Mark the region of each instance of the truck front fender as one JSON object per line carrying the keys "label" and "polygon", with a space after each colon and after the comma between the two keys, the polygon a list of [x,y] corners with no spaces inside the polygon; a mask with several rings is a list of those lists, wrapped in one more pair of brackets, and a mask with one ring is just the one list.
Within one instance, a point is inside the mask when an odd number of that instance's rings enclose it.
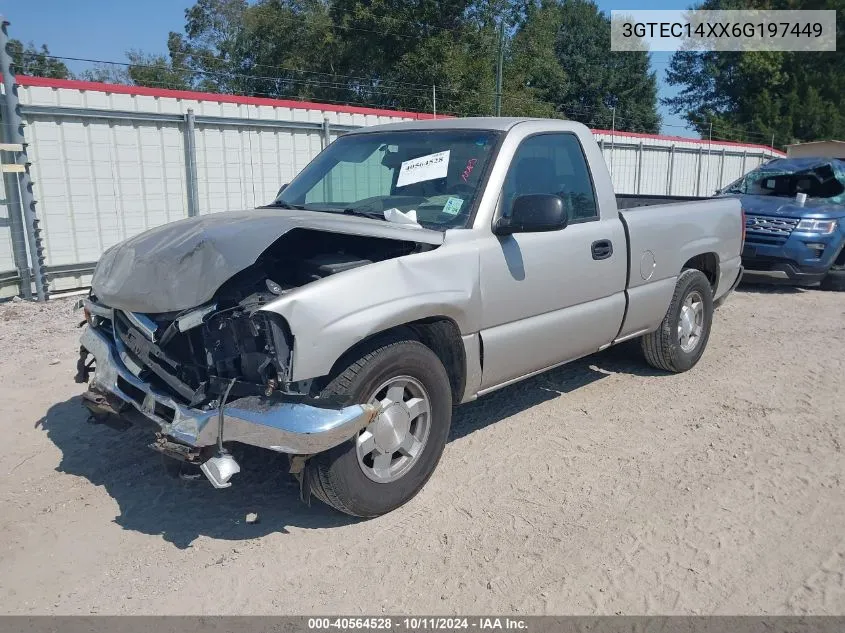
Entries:
{"label": "truck front fender", "polygon": [[442,317],[452,320],[464,335],[478,332],[480,325],[479,258],[477,248],[470,242],[462,242],[450,246],[446,244],[434,250],[383,261],[328,277],[295,290],[261,308],[282,316],[287,322],[294,339],[291,374],[293,382],[327,375],[340,357],[357,343],[373,335],[397,326],[423,319]]}

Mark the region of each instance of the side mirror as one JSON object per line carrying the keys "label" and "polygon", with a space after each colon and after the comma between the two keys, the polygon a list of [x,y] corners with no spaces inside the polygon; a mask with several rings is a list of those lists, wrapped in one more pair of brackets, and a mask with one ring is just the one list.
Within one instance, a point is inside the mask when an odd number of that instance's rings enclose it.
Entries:
{"label": "side mirror", "polygon": [[518,197],[514,200],[510,215],[506,217],[501,217],[494,223],[493,230],[494,234],[501,236],[526,232],[544,232],[560,230],[566,227],[568,220],[563,201],[559,196],[551,194],[530,194]]}
{"label": "side mirror", "polygon": [[286,189],[289,183],[284,183],[279,189],[277,193],[277,197]]}

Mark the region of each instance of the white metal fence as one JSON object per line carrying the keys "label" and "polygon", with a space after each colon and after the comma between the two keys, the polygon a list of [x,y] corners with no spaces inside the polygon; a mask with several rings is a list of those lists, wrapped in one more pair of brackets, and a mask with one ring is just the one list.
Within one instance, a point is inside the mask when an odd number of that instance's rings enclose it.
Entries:
{"label": "white metal fence", "polygon": [[675,137],[594,130],[594,134],[602,149],[617,193],[630,194],[688,196],[708,196],[766,161],[785,155],[764,146],[729,142],[705,141]]}
{"label": "white metal fence", "polygon": [[[267,202],[330,141],[352,128],[431,115],[286,101],[170,91],[72,81],[20,77],[19,94],[35,195],[45,248],[49,288],[53,292],[86,286],[95,262],[107,247],[153,226],[193,215],[253,207]],[[764,147],[605,131],[595,131],[618,192],[660,195],[706,195],[779,153]],[[21,263],[12,250],[13,228],[0,214],[0,297],[19,294]]]}

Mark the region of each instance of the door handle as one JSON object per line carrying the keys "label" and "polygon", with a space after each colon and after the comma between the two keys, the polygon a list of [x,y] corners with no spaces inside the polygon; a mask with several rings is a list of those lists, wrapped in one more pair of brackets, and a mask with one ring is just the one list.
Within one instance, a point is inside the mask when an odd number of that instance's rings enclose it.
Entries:
{"label": "door handle", "polygon": [[591,246],[592,258],[595,260],[601,260],[609,258],[613,253],[612,241],[606,239],[594,241]]}

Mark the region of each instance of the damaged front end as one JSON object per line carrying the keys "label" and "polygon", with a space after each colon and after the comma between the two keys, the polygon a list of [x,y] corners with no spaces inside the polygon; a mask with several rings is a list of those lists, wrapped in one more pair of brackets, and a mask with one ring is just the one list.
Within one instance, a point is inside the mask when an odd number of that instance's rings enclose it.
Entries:
{"label": "damaged front end", "polygon": [[308,384],[288,383],[291,337],[281,316],[259,310],[280,288],[268,284],[269,292],[252,295],[232,305],[212,304],[181,313],[151,316],[114,309],[99,304],[93,296],[85,301],[87,326],[82,335],[76,382],[90,382],[82,401],[95,417],[140,415],[158,425],[157,439],[152,447],[164,454],[200,466],[215,487],[227,487],[239,467],[223,447],[224,442],[238,442],[294,455],[311,455],[332,448],[354,436],[374,418],[378,410],[371,405],[349,404],[308,396]]}
{"label": "damaged front end", "polygon": [[[293,379],[294,338],[284,317],[268,307],[293,295],[299,288],[353,269],[435,248],[444,240],[440,232],[389,225],[383,222],[340,215],[261,209],[250,212],[231,212],[193,218],[158,227],[115,246],[104,254],[94,273],[91,295],[84,301],[87,326],[82,336],[77,382],[91,382],[83,401],[96,417],[114,413],[123,418],[139,415],[159,427],[155,450],[200,466],[215,486],[225,486],[238,467],[224,449],[224,442],[239,442],[301,457],[292,460],[292,473],[301,468],[304,457],[325,451],[350,439],[377,416],[377,407],[315,396],[320,386],[312,383],[317,375]],[[299,342],[315,349],[315,339]]]}

